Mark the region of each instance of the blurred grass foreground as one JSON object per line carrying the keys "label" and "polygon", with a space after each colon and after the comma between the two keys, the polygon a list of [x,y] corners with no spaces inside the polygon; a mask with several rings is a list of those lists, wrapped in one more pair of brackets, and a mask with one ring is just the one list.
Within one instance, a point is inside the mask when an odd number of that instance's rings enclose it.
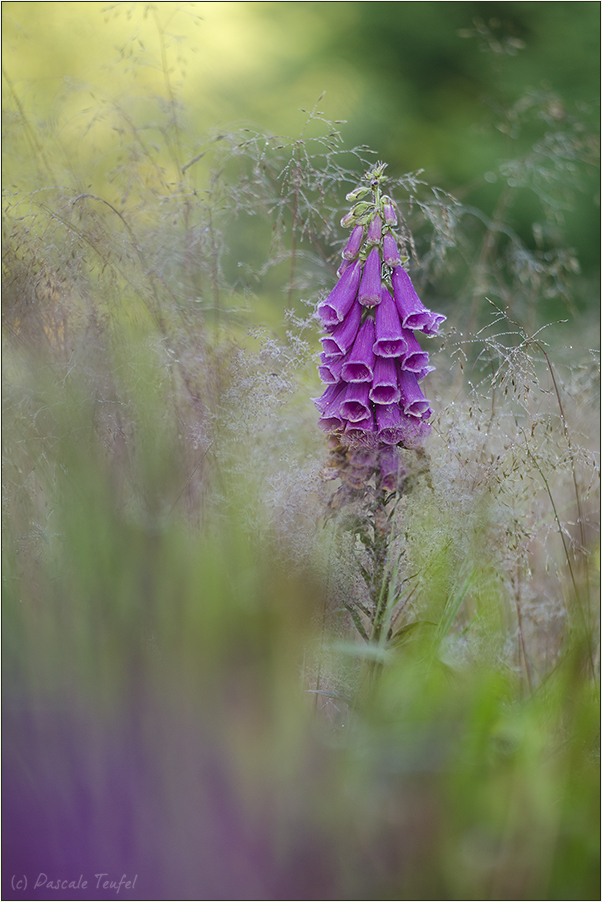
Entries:
{"label": "blurred grass foreground", "polygon": [[[335,480],[310,396],[318,394],[316,303],[332,289],[345,235],[339,226],[346,195],[376,158],[367,147],[349,148],[316,107],[295,141],[247,129],[195,135],[163,62],[163,94],[88,110],[101,162],[91,175],[86,130],[73,142],[73,125],[35,119],[7,72],[7,162],[3,222],[3,581],[4,765],[3,899],[268,899],[598,899],[599,885],[598,399],[598,350],[586,346],[596,327],[592,304],[575,304],[584,291],[561,213],[570,207],[569,181],[591,178],[592,144],[575,117],[550,113],[550,96],[533,94],[513,112],[529,119],[531,154],[499,165],[500,197],[492,216],[459,202],[413,173],[390,177],[412,275],[426,303],[448,315],[442,334],[428,344],[437,370],[427,378],[434,428],[423,452],[401,450],[406,477],[376,518],[372,483],[345,488],[344,469]],[[385,567],[391,630],[378,643],[364,642],[378,534],[389,535]],[[527,193],[540,204],[530,241],[511,227],[512,200]],[[542,324],[539,301],[558,305],[568,323]]]}

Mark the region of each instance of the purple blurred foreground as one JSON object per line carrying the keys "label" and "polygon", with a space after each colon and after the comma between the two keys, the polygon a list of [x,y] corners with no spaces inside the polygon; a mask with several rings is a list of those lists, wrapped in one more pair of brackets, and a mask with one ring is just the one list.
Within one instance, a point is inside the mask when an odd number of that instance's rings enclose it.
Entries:
{"label": "purple blurred foreground", "polygon": [[140,707],[137,715],[121,723],[63,709],[28,711],[7,699],[4,712],[3,806],[4,810],[2,899],[332,899],[334,874],[329,873],[329,845],[314,826],[309,832],[301,806],[302,793],[292,795],[284,811],[274,792],[259,791],[260,800],[244,800],[228,762],[228,757],[212,738],[212,729],[193,715],[167,713],[169,708]]}

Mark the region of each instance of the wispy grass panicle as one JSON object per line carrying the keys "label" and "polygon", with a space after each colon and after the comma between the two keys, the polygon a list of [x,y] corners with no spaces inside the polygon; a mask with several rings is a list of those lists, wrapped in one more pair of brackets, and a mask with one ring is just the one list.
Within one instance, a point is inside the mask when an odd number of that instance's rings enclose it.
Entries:
{"label": "wispy grass panicle", "polygon": [[[118,16],[145,14],[160,37],[156,61],[144,48],[124,47],[120,67],[157,66],[153,94],[100,100],[87,113],[37,122],[18,83],[5,93],[9,163],[3,225],[3,590],[5,899],[17,897],[11,876],[89,877],[88,898],[99,898],[94,873],[137,875],[140,898],[393,898],[404,899],[599,898],[599,661],[597,600],[599,572],[598,350],[578,293],[589,291],[559,230],[571,152],[587,167],[586,148],[560,136],[578,125],[540,95],[508,117],[510,145],[524,115],[543,127],[530,157],[508,157],[478,183],[502,188],[486,210],[467,189],[460,202],[429,183],[424,172],[389,175],[368,147],[347,147],[342,126],[313,106],[295,139],[248,128],[202,130],[177,93],[178,44],[162,21],[173,5],[111,6]],[[517,230],[512,203],[536,187],[551,217],[533,223],[533,243]],[[539,323],[548,302],[560,302],[570,322]]]}

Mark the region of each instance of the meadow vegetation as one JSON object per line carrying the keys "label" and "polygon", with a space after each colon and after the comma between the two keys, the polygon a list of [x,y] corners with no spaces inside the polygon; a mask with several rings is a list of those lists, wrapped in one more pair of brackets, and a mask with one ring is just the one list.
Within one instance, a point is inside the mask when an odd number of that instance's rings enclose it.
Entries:
{"label": "meadow vegetation", "polygon": [[[382,494],[373,478],[358,478],[328,451],[311,398],[319,392],[317,303],[332,289],[346,235],[339,224],[346,196],[378,156],[368,147],[348,148],[317,104],[294,140],[247,129],[197,136],[163,63],[164,94],[131,108],[125,100],[102,113],[116,138],[101,185],[95,187],[76,147],[63,145],[58,123],[34,121],[7,75],[7,144],[20,165],[6,164],[3,230],[3,560],[5,823],[5,898],[14,898],[11,875],[91,875],[89,898],[99,899],[94,873],[138,874],[138,891],[169,899],[599,899],[599,561],[598,352],[595,316],[581,304],[579,263],[563,230],[563,212],[594,164],[593,141],[575,115],[557,115],[554,95],[529,93],[502,116],[504,127],[534,131],[529,155],[499,163],[499,198],[492,217],[429,184],[423,172],[390,177],[388,190],[399,206],[412,277],[425,304],[446,314],[448,321],[428,346],[436,371],[425,378],[433,411],[432,434],[421,451],[401,450],[405,471],[396,491]],[[538,204],[530,243],[513,230],[509,211],[526,195]],[[549,323],[546,300],[563,314]]]}

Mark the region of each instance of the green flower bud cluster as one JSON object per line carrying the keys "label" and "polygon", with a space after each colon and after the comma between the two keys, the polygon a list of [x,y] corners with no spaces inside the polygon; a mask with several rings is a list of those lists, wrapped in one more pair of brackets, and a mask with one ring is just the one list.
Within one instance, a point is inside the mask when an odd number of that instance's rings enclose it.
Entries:
{"label": "green flower bud cluster", "polygon": [[[362,181],[368,183],[360,185],[346,195],[346,201],[355,202],[351,209],[341,220],[341,226],[347,228],[368,227],[366,240],[358,258],[364,262],[371,247],[377,245],[382,247],[385,238],[388,245],[393,241],[398,242],[398,237],[392,233],[398,222],[396,205],[390,196],[380,193],[386,178],[385,174],[386,164],[379,162],[362,177]],[[409,262],[409,257],[400,254],[397,258],[403,266]],[[370,201],[365,195],[372,194]],[[384,262],[389,263],[385,256]]]}

